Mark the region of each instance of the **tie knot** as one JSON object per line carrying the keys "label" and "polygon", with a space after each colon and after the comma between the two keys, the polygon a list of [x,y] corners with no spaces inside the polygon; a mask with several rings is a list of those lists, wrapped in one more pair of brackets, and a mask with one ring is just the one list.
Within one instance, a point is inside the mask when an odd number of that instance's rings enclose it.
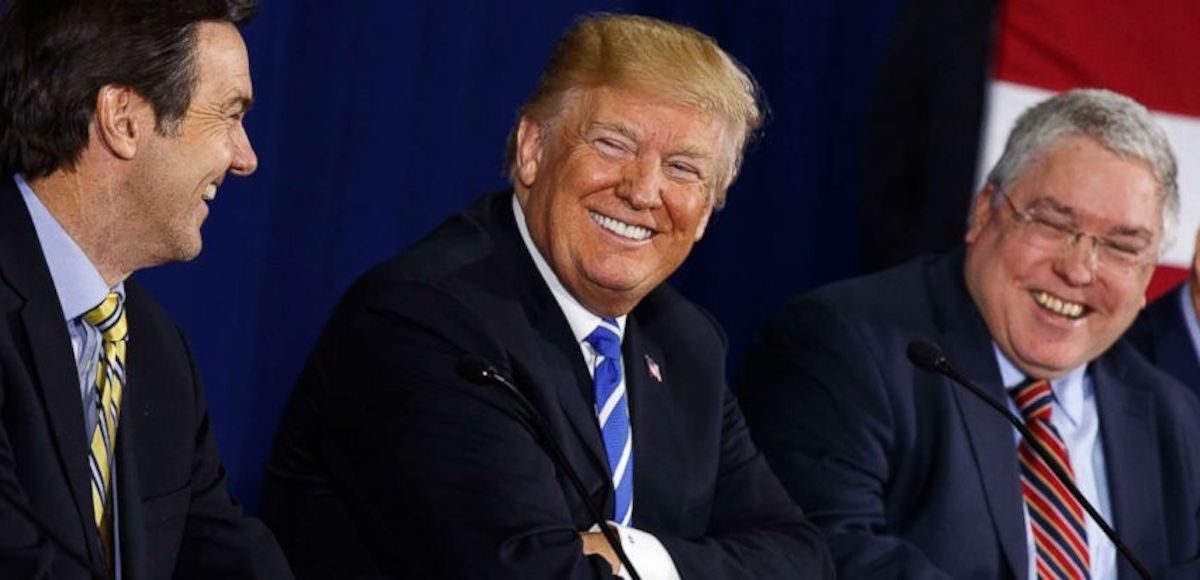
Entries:
{"label": "tie knot", "polygon": [[83,320],[100,331],[104,340],[110,342],[117,342],[125,340],[128,335],[128,331],[122,297],[116,292],[111,292],[101,303],[84,313]]}
{"label": "tie knot", "polygon": [[621,351],[621,341],[616,331],[609,327],[610,323],[613,327],[616,327],[616,321],[605,318],[605,323],[597,326],[585,339],[597,353],[608,359],[619,359]]}
{"label": "tie knot", "polygon": [[1027,421],[1033,419],[1050,420],[1054,395],[1049,381],[1028,379],[1023,383],[1012,390],[1011,394],[1018,408]]}

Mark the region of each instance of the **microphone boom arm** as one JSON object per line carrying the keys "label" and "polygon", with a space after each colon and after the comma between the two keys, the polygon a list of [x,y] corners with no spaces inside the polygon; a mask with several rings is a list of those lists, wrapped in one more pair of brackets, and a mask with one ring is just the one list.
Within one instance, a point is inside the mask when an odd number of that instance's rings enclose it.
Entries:
{"label": "microphone boom arm", "polygon": [[915,365],[924,370],[941,374],[967,389],[979,399],[995,409],[1015,427],[1032,450],[1042,459],[1110,540],[1116,548],[1136,570],[1143,580],[1151,580],[1152,576],[1142,563],[1136,558],[1114,530],[1075,486],[1072,479],[1022,422],[1003,404],[974,384],[950,365],[938,347],[921,341],[914,340],[908,346],[908,356]]}

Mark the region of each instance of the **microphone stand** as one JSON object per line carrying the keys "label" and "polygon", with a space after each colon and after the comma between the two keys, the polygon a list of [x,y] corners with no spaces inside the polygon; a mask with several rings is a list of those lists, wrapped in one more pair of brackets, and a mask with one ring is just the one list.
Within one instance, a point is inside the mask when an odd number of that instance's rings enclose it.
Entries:
{"label": "microphone stand", "polygon": [[950,365],[938,347],[921,341],[912,341],[909,345],[907,351],[910,361],[924,370],[941,374],[967,389],[978,398],[999,412],[1015,427],[1030,447],[1044,462],[1112,542],[1116,548],[1129,562],[1144,580],[1152,580],[1152,576],[1142,563],[1138,560],[1111,527],[1073,483],[1072,479],[1022,422],[1015,417],[1008,408],[974,384]]}

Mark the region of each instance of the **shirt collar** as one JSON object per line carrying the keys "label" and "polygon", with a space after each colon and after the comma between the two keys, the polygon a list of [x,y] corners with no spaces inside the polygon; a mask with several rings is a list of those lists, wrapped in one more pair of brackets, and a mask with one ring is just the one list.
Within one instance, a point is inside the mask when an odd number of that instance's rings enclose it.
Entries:
{"label": "shirt collar", "polygon": [[[528,252],[532,257],[539,273],[549,287],[554,298],[567,320],[577,342],[582,342],[602,321],[601,317],[591,312],[570,294],[533,243],[526,224],[523,210],[515,193],[512,198],[513,211],[522,240]],[[619,336],[623,339],[627,315],[616,317]]]}
{"label": "shirt collar", "polygon": [[[1073,424],[1079,424],[1083,417],[1085,400],[1091,396],[1092,387],[1089,380],[1085,382],[1086,364],[1071,370],[1067,373],[1050,381],[1052,391],[1059,406]],[[1002,382],[1008,392],[1021,384],[1029,377],[1006,357],[997,345],[993,342],[993,349],[1001,374]]]}
{"label": "shirt collar", "polygon": [[110,292],[115,290],[124,297],[123,283],[118,283],[117,288],[110,289],[94,265],[39,198],[20,174],[14,174],[13,178],[29,212],[59,300],[65,320],[74,320],[103,301]]}

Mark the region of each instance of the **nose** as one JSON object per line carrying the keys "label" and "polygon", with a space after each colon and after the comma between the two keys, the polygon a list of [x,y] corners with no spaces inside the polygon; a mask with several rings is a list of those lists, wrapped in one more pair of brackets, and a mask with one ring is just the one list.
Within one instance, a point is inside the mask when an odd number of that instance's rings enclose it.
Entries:
{"label": "nose", "polygon": [[258,160],[244,127],[239,124],[233,139],[233,156],[230,168],[231,172],[239,176],[247,176],[253,173],[257,168],[258,164]]}
{"label": "nose", "polygon": [[1055,270],[1073,286],[1084,286],[1092,283],[1095,277],[1098,255],[1097,242],[1093,236],[1080,232],[1073,239],[1065,245],[1055,263]]}
{"label": "nose", "polygon": [[632,207],[639,210],[656,208],[662,206],[662,182],[664,178],[661,167],[657,160],[651,158],[639,156],[627,164],[623,171],[621,183],[617,189],[617,195],[622,198]]}

